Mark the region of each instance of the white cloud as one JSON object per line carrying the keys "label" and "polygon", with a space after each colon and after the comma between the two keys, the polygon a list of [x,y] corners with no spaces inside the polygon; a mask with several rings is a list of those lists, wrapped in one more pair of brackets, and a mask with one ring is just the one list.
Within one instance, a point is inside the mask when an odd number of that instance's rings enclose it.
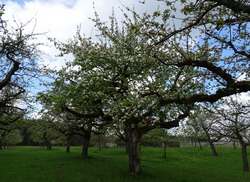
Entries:
{"label": "white cloud", "polygon": [[[35,32],[42,33],[47,32],[47,36],[42,36],[38,37],[38,42],[48,43],[47,37],[55,38],[60,41],[64,41],[72,37],[76,33],[77,26],[81,24],[81,30],[86,36],[90,36],[93,29],[94,24],[89,18],[94,16],[93,1],[89,0],[33,0],[21,1],[19,0],[13,1],[8,0],[1,2],[5,4],[5,11],[4,18],[11,22],[14,15],[15,19],[20,19],[21,22],[26,22],[33,18],[35,19],[29,25],[25,31],[31,31],[35,27]],[[112,10],[114,10],[117,18],[122,20],[122,15],[119,7],[123,8],[123,5],[132,8],[134,7],[138,12],[152,12],[158,8],[159,4],[163,5],[163,2],[159,2],[155,0],[148,0],[146,4],[139,3],[139,0],[94,0],[95,8],[99,15],[101,19],[105,21],[112,14]],[[42,49],[46,54],[44,62],[51,65],[54,69],[55,66],[59,67],[64,65],[65,59],[72,59],[72,56],[64,58],[58,58],[54,56],[59,53],[52,45],[43,47]]]}

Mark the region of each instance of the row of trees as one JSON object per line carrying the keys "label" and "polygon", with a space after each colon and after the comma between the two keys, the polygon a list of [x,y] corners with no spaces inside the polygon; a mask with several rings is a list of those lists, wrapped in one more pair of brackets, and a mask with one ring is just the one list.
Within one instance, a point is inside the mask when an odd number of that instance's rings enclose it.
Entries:
{"label": "row of trees", "polygon": [[[203,142],[209,143],[212,150],[213,156],[218,156],[213,142],[223,142],[225,146],[229,143],[236,142],[240,144],[242,149],[243,169],[245,171],[249,171],[249,168],[247,154],[247,148],[250,144],[250,129],[249,116],[250,112],[249,107],[249,103],[232,97],[231,98],[222,103],[223,108],[218,108],[214,110],[208,110],[207,107],[201,111],[201,108],[187,118],[188,119],[182,127],[178,127],[175,134],[172,130],[170,133],[166,130],[161,128],[153,130],[144,135],[141,141],[143,145],[158,146],[164,146],[164,153],[163,157],[166,158],[166,149],[167,145],[180,147],[179,143],[182,143],[186,141],[199,142],[201,151]],[[5,146],[17,144],[28,145],[37,145],[44,146],[51,150],[53,145],[66,145],[66,152],[70,152],[70,145],[79,145],[83,142],[80,133],[72,135],[68,138],[69,131],[62,130],[64,123],[57,123],[45,117],[37,120],[26,120],[21,122],[15,123],[15,128],[0,140]],[[92,141],[92,145],[99,146],[100,151],[102,146],[106,146],[104,141],[111,142],[115,145],[124,145],[124,143],[119,141],[118,136],[109,136],[114,139],[108,139],[108,137],[99,133],[98,135],[91,135]],[[114,138],[118,138],[115,141]],[[82,155],[86,155],[84,152]]]}
{"label": "row of trees", "polygon": [[247,146],[250,146],[250,120],[249,122],[250,114],[250,101],[245,101],[237,97],[232,97],[222,100],[220,105],[216,107],[212,110],[207,107],[202,109],[202,108],[197,109],[188,119],[182,127],[178,129],[178,134],[187,139],[199,143],[201,150],[202,148],[202,142],[208,142],[212,151],[213,157],[218,155],[215,148],[214,143],[220,141],[226,143],[232,142],[235,148],[235,144],[236,140],[240,144],[242,152],[243,170],[245,171],[249,171],[248,159],[247,154]]}
{"label": "row of trees", "polygon": [[[71,134],[69,137],[65,131],[65,130],[62,131],[63,126],[59,124],[54,122],[48,118],[43,118],[28,120],[21,120],[12,125],[13,129],[9,132],[4,135],[2,135],[0,139],[2,143],[3,148],[9,147],[17,145],[26,146],[36,146],[45,147],[51,151],[53,146],[66,146],[66,152],[70,152],[70,146],[78,146],[83,144],[83,138],[80,132],[79,133]],[[114,140],[118,137],[113,136],[109,136],[102,134],[91,134],[91,146],[98,146],[101,151],[101,147],[106,147],[120,145],[124,146],[124,143]]]}
{"label": "row of trees", "polygon": [[[81,134],[84,138],[82,155],[87,157],[89,141],[92,133],[114,133],[126,143],[129,159],[129,173],[134,174],[142,173],[140,158],[140,146],[142,137],[148,132],[157,128],[169,129],[178,126],[180,121],[189,116],[196,103],[208,102],[213,103],[224,97],[250,90],[249,71],[249,60],[250,56],[249,47],[249,2],[242,0],[237,1],[231,0],[220,1],[200,0],[195,1],[181,0],[182,18],[175,15],[177,1],[165,1],[166,7],[164,11],[157,11],[152,14],[145,13],[141,15],[126,7],[124,11],[124,19],[121,23],[117,21],[114,14],[110,18],[110,24],[102,22],[96,11],[94,19],[96,29],[99,33],[98,40],[83,36],[78,29],[74,38],[65,43],[52,39],[56,47],[60,50],[62,55],[70,54],[74,55],[74,61],[68,61],[65,67],[58,71],[52,70],[47,70],[54,79],[47,91],[40,93],[37,99],[43,106],[43,122],[47,120],[69,139],[74,134]],[[27,85],[27,76],[36,73],[36,45],[30,44],[28,40],[34,38],[35,34],[23,35],[23,26],[12,33],[6,33],[3,22],[1,30],[2,41],[1,46],[1,64],[7,68],[1,70],[1,91],[0,110],[0,126],[14,122],[21,117],[17,111],[24,111],[17,107],[17,102]],[[178,29],[169,23],[173,19],[181,19],[182,24]],[[199,32],[197,37],[193,36],[193,32]],[[12,114],[6,114],[9,108]],[[7,120],[6,116],[15,117]]]}

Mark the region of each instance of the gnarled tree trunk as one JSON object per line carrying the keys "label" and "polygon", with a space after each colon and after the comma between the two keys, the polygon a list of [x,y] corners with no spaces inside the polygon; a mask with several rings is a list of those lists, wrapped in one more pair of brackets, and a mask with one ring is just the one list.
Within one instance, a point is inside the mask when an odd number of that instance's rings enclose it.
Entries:
{"label": "gnarled tree trunk", "polygon": [[236,149],[236,142],[234,138],[233,143],[233,148]]}
{"label": "gnarled tree trunk", "polygon": [[101,150],[101,137],[102,136],[98,135],[98,146],[100,152]]}
{"label": "gnarled tree trunk", "polygon": [[166,159],[166,152],[167,142],[163,142],[164,147],[164,151],[163,158]]}
{"label": "gnarled tree trunk", "polygon": [[243,144],[241,144],[242,151],[242,155],[243,167],[243,171],[249,172],[248,155],[247,157],[247,146]]}
{"label": "gnarled tree trunk", "polygon": [[213,140],[211,139],[209,134],[206,128],[203,126],[203,129],[207,137],[207,140],[209,144],[212,151],[213,156],[217,156],[218,155],[216,151],[215,147],[213,143]]}
{"label": "gnarled tree trunk", "polygon": [[207,141],[209,142],[210,147],[212,151],[213,156],[217,156],[218,155],[216,151],[215,147],[212,141],[211,140]]}
{"label": "gnarled tree trunk", "polygon": [[128,155],[129,152],[129,142],[127,141],[125,141],[125,150]]}
{"label": "gnarled tree trunk", "polygon": [[88,156],[88,153],[89,141],[87,138],[84,138],[83,143],[82,153],[82,157],[84,157],[84,158]]}
{"label": "gnarled tree trunk", "polygon": [[134,129],[130,127],[128,127],[125,129],[126,133],[126,138],[127,136],[126,145],[128,150],[129,160],[129,172],[134,175],[137,175],[142,173],[141,163],[140,154],[140,147],[141,135]]}
{"label": "gnarled tree trunk", "polygon": [[200,140],[199,139],[199,145],[201,151],[202,149],[202,145]]}
{"label": "gnarled tree trunk", "polygon": [[71,136],[67,136],[66,150],[66,153],[69,153],[70,151],[71,140]]}
{"label": "gnarled tree trunk", "polygon": [[89,140],[90,142],[91,134],[91,129],[89,132],[88,130],[85,134],[83,141],[82,156],[83,158],[84,156],[84,158],[88,156]]}
{"label": "gnarled tree trunk", "polygon": [[46,141],[46,146],[48,150],[52,150],[52,145],[50,141]]}

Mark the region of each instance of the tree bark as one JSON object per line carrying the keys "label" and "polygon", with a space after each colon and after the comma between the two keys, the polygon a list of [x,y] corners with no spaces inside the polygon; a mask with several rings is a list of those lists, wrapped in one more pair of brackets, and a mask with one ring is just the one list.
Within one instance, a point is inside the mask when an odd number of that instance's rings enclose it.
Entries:
{"label": "tree bark", "polygon": [[15,72],[19,70],[19,67],[20,63],[16,61],[7,55],[8,60],[9,59],[14,63],[11,69],[7,74],[4,79],[4,81],[3,79],[0,83],[0,90],[4,89],[2,88],[4,87],[10,82],[11,78],[15,73]]}
{"label": "tree bark", "polygon": [[127,139],[127,143],[129,159],[129,170],[130,174],[134,175],[138,175],[142,173],[141,163],[140,154],[140,143],[141,137],[136,130],[131,128],[127,128],[126,131]]}
{"label": "tree bark", "polygon": [[101,151],[101,137],[102,136],[98,135],[98,143],[99,151]]}
{"label": "tree bark", "polygon": [[66,152],[67,153],[71,152],[70,151],[70,146],[67,141]]}
{"label": "tree bark", "polygon": [[89,130],[89,131],[85,133],[84,140],[83,141],[82,156],[83,158],[88,157],[88,152],[89,144],[91,136],[91,130]]}
{"label": "tree bark", "polygon": [[125,150],[128,155],[129,152],[129,145],[128,141],[125,141]]}
{"label": "tree bark", "polygon": [[200,140],[199,143],[200,150],[202,150],[202,145]]}
{"label": "tree bark", "polygon": [[166,159],[166,149],[167,143],[165,142],[163,142],[164,148],[164,153],[163,158]]}
{"label": "tree bark", "polygon": [[51,142],[47,141],[46,144],[46,146],[48,150],[52,150],[52,146]]}
{"label": "tree bark", "polygon": [[212,141],[209,140],[208,142],[209,142],[210,147],[212,151],[213,156],[217,156],[218,155],[216,151],[215,147]]}
{"label": "tree bark", "polygon": [[213,143],[213,141],[210,137],[210,133],[209,135],[207,128],[203,125],[202,127],[206,135],[207,139],[208,142],[212,151],[213,156],[217,156],[218,155],[216,151],[215,147]]}
{"label": "tree bark", "polygon": [[242,153],[243,167],[243,171],[249,172],[249,167],[247,153],[247,146],[242,144],[241,143]]}
{"label": "tree bark", "polygon": [[236,149],[236,142],[234,138],[233,143],[233,148]]}
{"label": "tree bark", "polygon": [[69,153],[70,151],[71,137],[72,136],[68,136],[67,139],[66,149],[66,153]]}
{"label": "tree bark", "polygon": [[88,153],[89,141],[87,138],[84,138],[83,143],[82,153],[82,157],[84,157],[84,158],[88,156]]}

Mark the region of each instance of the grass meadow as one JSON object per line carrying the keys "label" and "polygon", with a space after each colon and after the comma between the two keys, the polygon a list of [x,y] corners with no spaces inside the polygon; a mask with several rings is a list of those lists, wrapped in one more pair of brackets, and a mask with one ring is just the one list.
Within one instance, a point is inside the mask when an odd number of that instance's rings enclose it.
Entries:
{"label": "grass meadow", "polygon": [[234,149],[230,147],[217,147],[218,157],[213,157],[209,147],[205,147],[201,152],[198,147],[167,148],[167,159],[162,158],[163,148],[142,147],[141,152],[141,158],[143,174],[138,176],[133,176],[128,173],[128,158],[124,148],[104,148],[100,151],[96,148],[89,148],[89,157],[84,159],[80,157],[81,151],[81,147],[72,147],[70,153],[66,153],[64,147],[53,147],[52,151],[47,150],[39,147],[13,147],[0,151],[0,181],[3,182],[114,182],[128,182],[132,181],[141,182],[205,182],[250,182],[250,173],[242,171],[241,151],[240,148]]}

